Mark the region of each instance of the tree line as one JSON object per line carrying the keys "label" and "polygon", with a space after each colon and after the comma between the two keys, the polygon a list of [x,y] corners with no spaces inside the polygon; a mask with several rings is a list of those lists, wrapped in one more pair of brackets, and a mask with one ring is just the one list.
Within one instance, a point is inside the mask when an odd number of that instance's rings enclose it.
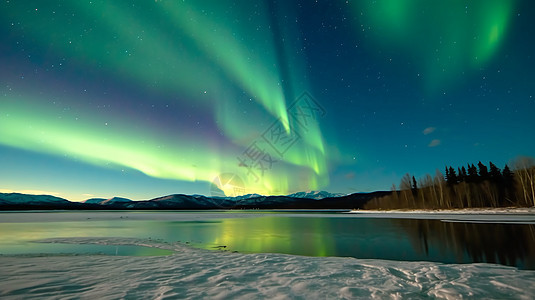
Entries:
{"label": "tree line", "polygon": [[507,164],[501,169],[491,162],[487,165],[480,162],[459,167],[445,166],[445,175],[437,169],[434,176],[427,174],[419,180],[407,173],[402,178],[398,189],[393,185],[391,194],[370,200],[363,208],[368,209],[441,209],[487,207],[508,207],[512,206],[523,207],[535,206],[535,160],[530,157],[519,157],[512,161],[512,169]]}

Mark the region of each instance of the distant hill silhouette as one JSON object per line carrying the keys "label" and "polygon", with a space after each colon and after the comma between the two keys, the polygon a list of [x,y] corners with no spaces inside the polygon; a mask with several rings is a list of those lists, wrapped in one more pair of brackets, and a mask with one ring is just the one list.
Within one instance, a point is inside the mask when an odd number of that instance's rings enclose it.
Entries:
{"label": "distant hill silhouette", "polygon": [[[261,196],[255,195],[245,198],[236,197],[232,198],[210,197],[199,195],[191,195],[177,194],[160,197],[151,200],[135,201],[125,198],[115,197],[108,199],[95,198],[80,202],[72,202],[62,198],[46,195],[31,195],[15,193],[0,193],[0,210],[51,210],[55,209],[78,210],[112,210],[116,209],[139,210],[183,210],[224,209],[350,209],[363,208],[366,203],[372,199],[388,195],[392,192],[379,191],[371,193],[357,193],[343,196],[314,199],[302,197],[305,193],[297,194],[301,197],[281,196]],[[316,191],[311,196],[319,197]],[[323,191],[323,195],[333,195]]]}

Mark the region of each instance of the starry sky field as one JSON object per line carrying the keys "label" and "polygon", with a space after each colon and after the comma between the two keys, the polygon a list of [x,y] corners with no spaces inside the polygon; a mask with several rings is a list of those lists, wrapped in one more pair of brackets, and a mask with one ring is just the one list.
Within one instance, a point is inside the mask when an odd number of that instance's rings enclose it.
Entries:
{"label": "starry sky field", "polygon": [[45,193],[77,201],[89,198],[118,196],[139,200],[176,193],[231,196],[249,193],[276,195],[311,190],[345,193],[387,190],[407,172],[417,178],[446,166],[491,161],[500,167],[518,155],[535,156],[535,2],[515,0],[435,1],[416,0],[350,1],[215,1],[141,0],[137,1],[67,0],[30,1],[2,0],[0,9],[0,192]]}

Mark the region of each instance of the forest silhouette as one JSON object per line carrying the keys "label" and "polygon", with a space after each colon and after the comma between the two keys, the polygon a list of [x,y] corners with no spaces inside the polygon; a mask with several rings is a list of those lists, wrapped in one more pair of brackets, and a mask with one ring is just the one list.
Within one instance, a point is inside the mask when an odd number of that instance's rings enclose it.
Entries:
{"label": "forest silhouette", "polygon": [[480,162],[459,167],[445,166],[445,175],[437,169],[434,176],[428,174],[419,180],[407,173],[402,178],[398,189],[393,185],[391,194],[370,200],[363,208],[368,209],[443,209],[497,207],[530,207],[535,206],[535,159],[523,156],[515,159],[511,162],[512,169],[506,164],[502,170],[490,161],[488,166]]}

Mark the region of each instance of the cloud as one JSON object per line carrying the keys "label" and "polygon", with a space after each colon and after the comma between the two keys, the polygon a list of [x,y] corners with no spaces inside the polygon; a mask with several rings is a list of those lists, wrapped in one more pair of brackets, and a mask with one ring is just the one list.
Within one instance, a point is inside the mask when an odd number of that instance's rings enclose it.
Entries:
{"label": "cloud", "polygon": [[428,127],[423,130],[423,134],[426,135],[430,134],[436,130],[436,128],[434,127]]}
{"label": "cloud", "polygon": [[428,145],[428,147],[435,147],[440,145],[441,144],[441,140],[437,139],[433,139]]}
{"label": "cloud", "polygon": [[344,175],[346,176],[343,176],[347,179],[351,179],[355,178],[356,175],[355,172],[350,172]]}

